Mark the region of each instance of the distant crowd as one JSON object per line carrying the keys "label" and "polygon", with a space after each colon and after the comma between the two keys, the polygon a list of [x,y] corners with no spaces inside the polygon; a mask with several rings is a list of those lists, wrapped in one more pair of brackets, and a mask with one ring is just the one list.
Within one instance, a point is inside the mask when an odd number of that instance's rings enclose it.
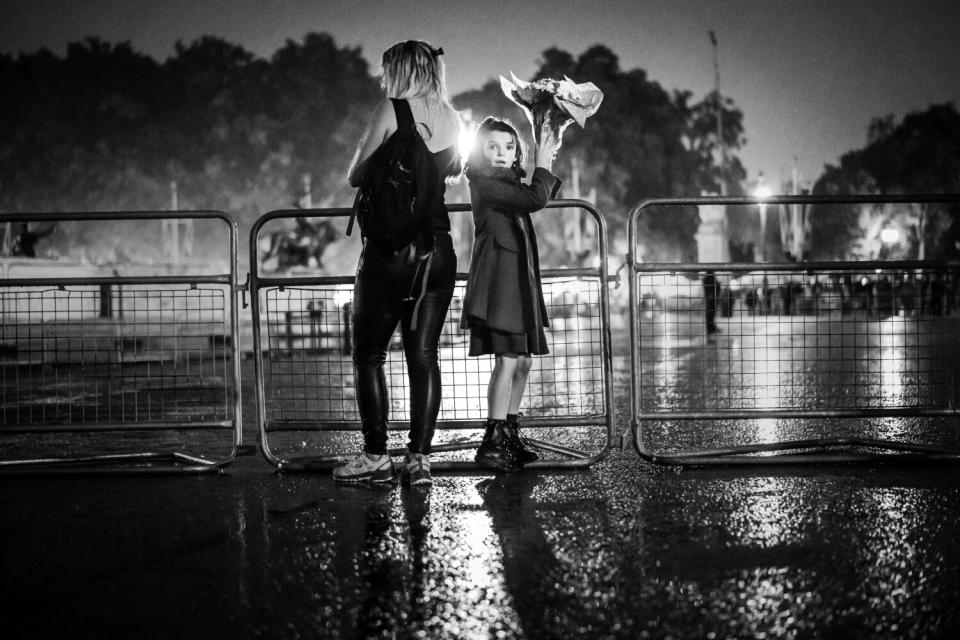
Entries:
{"label": "distant crowd", "polygon": [[720,287],[717,298],[720,316],[731,317],[738,299],[742,298],[747,315],[798,315],[837,311],[844,313],[859,311],[873,312],[883,315],[927,315],[940,316],[948,314],[957,307],[957,298],[960,287],[960,274],[953,271],[922,271],[865,275],[853,273],[811,277],[804,282],[792,281],[769,285],[766,277],[761,286],[735,289],[728,285]]}

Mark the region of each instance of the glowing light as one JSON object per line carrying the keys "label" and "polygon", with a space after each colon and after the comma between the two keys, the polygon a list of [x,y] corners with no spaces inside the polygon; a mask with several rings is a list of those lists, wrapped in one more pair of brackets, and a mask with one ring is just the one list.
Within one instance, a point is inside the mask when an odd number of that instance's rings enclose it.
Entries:
{"label": "glowing light", "polygon": [[898,229],[892,228],[886,228],[881,231],[880,235],[880,239],[882,243],[889,244],[894,244],[898,242],[900,237],[900,233]]}
{"label": "glowing light", "polygon": [[762,184],[754,190],[754,196],[759,199],[763,200],[768,198],[773,194],[770,188]]}
{"label": "glowing light", "polygon": [[341,308],[353,300],[353,289],[338,289],[333,296],[334,302],[337,307]]}
{"label": "glowing light", "polygon": [[461,129],[458,139],[458,149],[461,157],[465,162],[472,150],[476,136],[476,130],[470,126],[466,126]]}

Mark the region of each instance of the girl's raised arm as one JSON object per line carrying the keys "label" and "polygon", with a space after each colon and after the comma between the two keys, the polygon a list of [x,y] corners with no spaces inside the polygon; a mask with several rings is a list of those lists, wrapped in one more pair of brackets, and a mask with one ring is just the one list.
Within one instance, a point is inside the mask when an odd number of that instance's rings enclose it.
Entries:
{"label": "girl's raised arm", "polygon": [[499,180],[484,180],[478,183],[477,187],[482,198],[491,204],[521,213],[531,213],[544,208],[559,184],[559,180],[543,167],[538,166],[534,171],[529,185],[522,184],[518,185]]}
{"label": "girl's raised arm", "polygon": [[373,152],[397,129],[396,117],[392,103],[388,98],[380,102],[372,116],[358,145],[348,171],[348,180],[351,187],[359,187],[368,161]]}
{"label": "girl's raised arm", "polygon": [[535,150],[535,168],[530,185],[521,184],[518,186],[499,181],[485,182],[479,187],[483,197],[492,204],[509,208],[524,213],[530,213],[542,209],[559,188],[559,181],[552,173],[552,164],[559,145],[557,136],[548,124],[545,122],[541,130],[540,141]]}

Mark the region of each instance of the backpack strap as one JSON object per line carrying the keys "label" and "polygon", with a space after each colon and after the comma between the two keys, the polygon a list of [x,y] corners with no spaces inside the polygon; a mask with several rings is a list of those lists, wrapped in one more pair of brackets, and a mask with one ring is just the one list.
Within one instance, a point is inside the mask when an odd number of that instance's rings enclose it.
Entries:
{"label": "backpack strap", "polygon": [[411,109],[408,101],[404,99],[391,98],[396,116],[398,130],[415,130],[415,123]]}
{"label": "backpack strap", "polygon": [[[408,301],[414,301],[414,304],[411,316],[411,330],[416,331],[418,326],[418,316],[421,304],[426,294],[430,271],[434,254],[435,253],[432,249],[424,258],[419,258],[415,270],[408,297],[403,300]],[[418,275],[421,280],[418,294],[414,297],[414,293],[416,286]]]}

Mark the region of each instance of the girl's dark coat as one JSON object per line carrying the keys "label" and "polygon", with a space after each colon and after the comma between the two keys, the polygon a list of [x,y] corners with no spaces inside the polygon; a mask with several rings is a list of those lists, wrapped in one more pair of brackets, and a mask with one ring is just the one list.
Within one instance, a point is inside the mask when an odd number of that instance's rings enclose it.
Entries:
{"label": "girl's dark coat", "polygon": [[475,229],[475,240],[465,294],[462,325],[467,326],[478,323],[497,330],[513,333],[536,331],[548,324],[541,286],[537,241],[529,214],[543,208],[560,187],[560,180],[546,169],[538,167],[534,171],[529,185],[522,183],[513,169],[499,168],[468,172]]}

